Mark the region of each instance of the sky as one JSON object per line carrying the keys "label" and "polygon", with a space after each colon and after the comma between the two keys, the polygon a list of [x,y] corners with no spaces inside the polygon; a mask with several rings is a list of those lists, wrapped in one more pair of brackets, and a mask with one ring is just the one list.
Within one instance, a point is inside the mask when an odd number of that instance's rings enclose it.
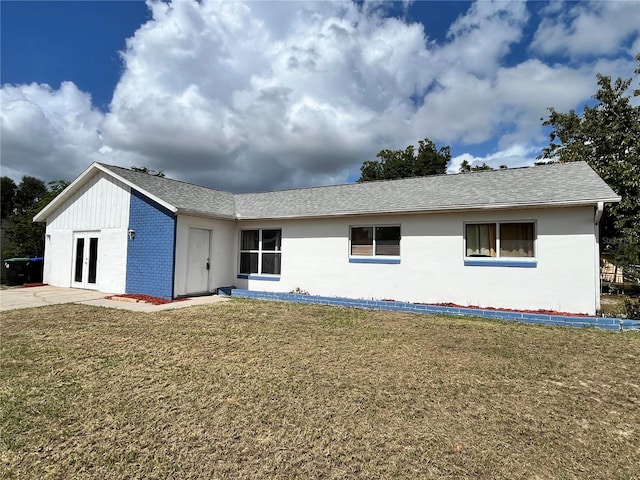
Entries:
{"label": "sky", "polygon": [[0,1],[0,104],[1,110],[0,173],[19,181],[24,174],[47,180],[72,180],[95,161],[127,167],[142,166],[161,171],[168,177],[233,192],[261,191],[352,182],[358,178],[361,165],[383,149],[403,149],[425,138],[452,149],[450,172],[456,172],[462,162],[514,167],[532,165],[548,141],[549,131],[541,126],[550,106],[561,112],[582,108],[597,90],[596,73],[632,78],[636,53],[640,52],[640,0],[576,2],[302,1],[63,1]]}

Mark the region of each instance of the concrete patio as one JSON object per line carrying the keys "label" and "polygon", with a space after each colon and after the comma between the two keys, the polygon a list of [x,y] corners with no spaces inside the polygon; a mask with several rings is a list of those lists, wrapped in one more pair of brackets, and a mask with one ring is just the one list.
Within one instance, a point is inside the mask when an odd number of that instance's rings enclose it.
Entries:
{"label": "concrete patio", "polygon": [[228,300],[228,297],[215,295],[189,298],[185,300],[159,305],[155,305],[144,303],[137,303],[107,299],[111,294],[88,290],[47,286],[37,287],[13,287],[0,290],[0,312],[11,310],[45,306],[49,305],[71,303],[144,312],[153,312],[172,309],[184,308],[192,306],[219,302]]}

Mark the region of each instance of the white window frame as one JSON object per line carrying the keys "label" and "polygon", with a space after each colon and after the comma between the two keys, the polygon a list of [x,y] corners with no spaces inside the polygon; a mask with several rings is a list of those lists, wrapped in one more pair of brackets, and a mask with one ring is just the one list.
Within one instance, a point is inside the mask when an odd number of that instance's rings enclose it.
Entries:
{"label": "white window frame", "polygon": [[[402,230],[401,224],[397,224],[359,224],[349,225],[349,235],[348,254],[350,262],[355,263],[384,263],[386,259],[391,263],[398,263],[401,256]],[[384,228],[393,227],[399,228],[400,236],[398,246],[399,251],[398,255],[376,255],[376,228],[380,227]],[[372,228],[373,234],[372,255],[352,255],[352,228]]]}
{"label": "white window frame", "polygon": [[[239,240],[238,261],[238,276],[250,278],[252,276],[279,278],[282,273],[262,273],[262,261],[264,253],[271,254],[280,254],[280,272],[282,269],[282,242],[283,238],[282,233],[282,228],[273,227],[275,228],[246,228],[240,230]],[[276,245],[276,250],[263,250],[263,230],[274,230],[280,232],[280,249]],[[258,272],[248,273],[241,271],[241,261],[243,253],[258,253],[258,258],[257,262],[258,268]],[[258,231],[258,249],[242,249],[242,243],[243,233],[247,231]]]}
{"label": "white window frame", "polygon": [[[537,221],[529,219],[523,220],[505,220],[498,220],[476,221],[463,222],[463,256],[465,265],[474,265],[479,264],[496,265],[503,264],[507,266],[536,266],[538,258],[538,236]],[[521,257],[501,256],[501,224],[519,224],[517,223],[528,224],[533,224],[533,256],[529,257]],[[467,256],[467,225],[487,225],[493,223],[496,227],[496,257]]]}

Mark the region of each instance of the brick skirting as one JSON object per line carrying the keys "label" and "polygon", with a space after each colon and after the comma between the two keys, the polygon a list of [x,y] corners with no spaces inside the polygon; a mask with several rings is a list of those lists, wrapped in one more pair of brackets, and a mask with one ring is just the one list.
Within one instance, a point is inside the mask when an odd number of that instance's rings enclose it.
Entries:
{"label": "brick skirting", "polygon": [[574,327],[590,327],[613,331],[621,331],[640,330],[640,320],[634,320],[617,318],[582,316],[569,316],[525,313],[508,311],[420,304],[404,302],[344,298],[340,297],[328,297],[289,293],[268,292],[234,289],[230,293],[234,297],[264,300],[283,301],[298,303],[329,305],[380,310],[398,311],[416,313],[479,317],[546,325]]}

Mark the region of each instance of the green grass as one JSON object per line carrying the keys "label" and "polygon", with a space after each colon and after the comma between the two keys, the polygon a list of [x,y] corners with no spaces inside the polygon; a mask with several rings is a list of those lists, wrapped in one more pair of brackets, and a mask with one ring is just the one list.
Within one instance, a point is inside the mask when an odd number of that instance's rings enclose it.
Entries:
{"label": "green grass", "polygon": [[226,303],[151,314],[68,305],[2,313],[0,381],[0,476],[7,478],[491,478],[637,478],[640,453],[640,334],[544,327],[505,322],[367,311],[341,308],[236,300]]}

